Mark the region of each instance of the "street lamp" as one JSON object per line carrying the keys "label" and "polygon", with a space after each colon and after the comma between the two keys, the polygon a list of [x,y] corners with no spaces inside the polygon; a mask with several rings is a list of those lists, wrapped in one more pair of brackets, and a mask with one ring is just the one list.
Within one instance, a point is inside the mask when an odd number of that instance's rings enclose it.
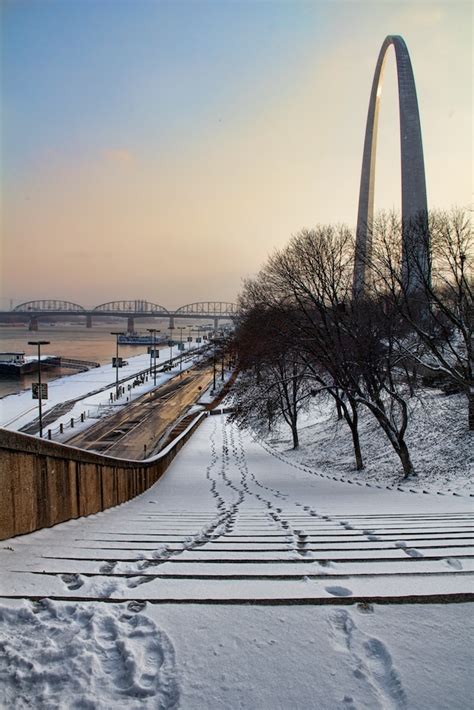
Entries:
{"label": "street lamp", "polygon": [[212,342],[213,348],[213,390],[211,391],[215,392],[216,388],[216,342],[213,338]]}
{"label": "street lamp", "polygon": [[179,345],[180,351],[180,377],[182,377],[182,368],[183,348],[183,330],[187,327],[183,326],[180,326],[176,329],[180,330],[180,347]]}
{"label": "street lamp", "polygon": [[119,332],[115,331],[110,333],[111,334],[116,336],[116,355],[115,359],[116,377],[116,399],[118,399],[119,395],[118,373],[119,363],[118,351],[119,344],[118,339],[120,335],[124,335],[125,334],[121,331]]}
{"label": "street lamp", "polygon": [[28,345],[36,345],[38,352],[38,396],[39,418],[39,430],[40,438],[44,437],[43,436],[42,417],[42,394],[41,371],[41,352],[40,354],[41,345],[49,345],[51,341],[40,340],[36,341],[28,341]]}
{"label": "street lamp", "polygon": [[151,373],[151,368],[152,352],[153,354],[153,360],[154,384],[156,387],[156,335],[154,334],[161,332],[159,329],[151,328],[147,328],[147,331],[152,334],[153,345],[153,349],[150,353],[150,375]]}
{"label": "street lamp", "polygon": [[173,343],[172,335],[173,335],[172,329],[169,329],[169,337],[168,344],[170,348],[169,365],[169,371],[171,371],[172,367],[172,363]]}

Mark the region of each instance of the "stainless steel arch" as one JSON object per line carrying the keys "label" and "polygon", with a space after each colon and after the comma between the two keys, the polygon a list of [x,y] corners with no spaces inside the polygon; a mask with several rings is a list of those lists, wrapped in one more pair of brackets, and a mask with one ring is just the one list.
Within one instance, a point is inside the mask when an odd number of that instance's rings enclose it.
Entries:
{"label": "stainless steel arch", "polygon": [[202,315],[212,317],[218,316],[219,317],[233,317],[237,315],[237,304],[226,302],[197,302],[195,303],[185,305],[176,310],[176,314]]}
{"label": "stainless steel arch", "polygon": [[20,304],[13,309],[16,312],[30,312],[34,313],[39,312],[59,311],[70,312],[85,311],[84,307],[71,302],[54,299],[43,299],[39,300],[31,301]]}
{"label": "stainless steel arch", "polygon": [[92,310],[97,311],[118,312],[127,314],[128,313],[146,313],[150,314],[155,313],[162,313],[167,314],[170,312],[166,308],[158,304],[151,303],[145,300],[125,300],[108,302],[97,306]]}
{"label": "stainless steel arch", "polygon": [[379,54],[372,85],[366,128],[360,186],[353,285],[353,297],[361,295],[366,287],[372,250],[372,231],[374,207],[374,192],[378,122],[384,69],[389,47],[394,46],[397,70],[400,121],[401,163],[403,280],[407,289],[416,290],[423,279],[429,277],[429,260],[427,198],[421,129],[416,89],[412,67],[407,47],[402,37],[397,35],[388,35],[384,41]]}

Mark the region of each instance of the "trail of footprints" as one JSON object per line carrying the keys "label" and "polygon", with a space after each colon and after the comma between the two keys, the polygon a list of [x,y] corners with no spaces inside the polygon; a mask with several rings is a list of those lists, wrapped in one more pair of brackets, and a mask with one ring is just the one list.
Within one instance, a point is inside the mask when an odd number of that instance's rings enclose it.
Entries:
{"label": "trail of footprints", "polygon": [[[292,562],[291,570],[285,579],[303,579],[328,577],[325,591],[331,596],[341,598],[351,596],[353,591],[347,584],[350,574],[336,574],[342,556],[347,550],[345,562],[362,557],[369,551],[380,553],[376,561],[391,563],[387,551],[397,550],[410,559],[424,559],[422,543],[429,545],[439,520],[433,515],[408,515],[399,520],[397,516],[354,516],[348,519],[341,516],[322,514],[314,507],[290,498],[289,494],[259,480],[248,465],[241,432],[222,417],[216,417],[210,440],[210,456],[206,471],[206,478],[215,508],[205,511],[177,511],[174,520],[165,512],[151,516],[156,525],[153,534],[158,537],[170,534],[174,525],[180,530],[172,544],[163,542],[134,553],[136,559],[129,561],[105,560],[100,566],[98,575],[85,576],[71,572],[61,574],[60,578],[68,590],[80,592],[86,583],[88,590],[97,589],[98,596],[112,595],[120,583],[130,589],[161,579],[160,566],[182,560],[195,571],[196,578],[202,578],[201,565],[209,560],[214,563],[215,574],[211,576],[214,584],[227,578],[219,573],[219,563],[237,562],[242,578],[266,578],[249,570],[253,563],[265,561]],[[462,574],[463,564],[459,556],[450,557],[449,544],[443,543],[442,525],[438,542],[433,538],[432,546],[446,547],[446,557],[438,555],[445,563],[446,572]],[[456,526],[463,518],[453,516],[442,521],[452,538],[451,547],[466,544],[466,539],[459,537],[465,528]],[[314,573],[299,573],[295,566],[298,562],[314,564]],[[410,544],[418,538],[421,550]],[[166,578],[173,578],[168,564]],[[342,577],[345,583],[338,584],[338,577]],[[397,564],[404,558],[397,556]],[[448,531],[451,524],[455,532]]]}

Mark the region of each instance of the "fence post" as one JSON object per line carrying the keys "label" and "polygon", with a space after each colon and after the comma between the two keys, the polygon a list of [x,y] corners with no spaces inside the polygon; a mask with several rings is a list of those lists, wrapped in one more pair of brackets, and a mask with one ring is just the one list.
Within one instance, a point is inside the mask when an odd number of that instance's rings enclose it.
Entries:
{"label": "fence post", "polygon": [[47,437],[50,441],[52,438],[52,433],[51,429],[48,429],[47,432]]}
{"label": "fence post", "polygon": [[71,418],[70,423],[70,427],[73,428],[74,426],[74,418]]}
{"label": "fence post", "polygon": [[81,413],[80,418],[81,418],[81,422],[84,422],[85,421],[85,417],[84,413]]}
{"label": "fence post", "polygon": [[60,434],[62,434],[64,429],[63,423],[60,423],[59,426],[59,430]]}

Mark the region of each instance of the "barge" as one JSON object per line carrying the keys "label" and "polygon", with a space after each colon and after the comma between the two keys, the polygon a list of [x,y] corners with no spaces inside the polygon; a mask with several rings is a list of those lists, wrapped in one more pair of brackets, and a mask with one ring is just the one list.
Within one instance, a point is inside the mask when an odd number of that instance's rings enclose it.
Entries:
{"label": "barge", "polygon": [[[25,352],[10,352],[6,353],[0,353],[0,376],[4,376],[10,378],[19,378],[23,375],[38,371],[38,362],[37,357],[25,357]],[[57,356],[41,356],[41,368],[48,369],[56,368],[61,366],[61,358]]]}

